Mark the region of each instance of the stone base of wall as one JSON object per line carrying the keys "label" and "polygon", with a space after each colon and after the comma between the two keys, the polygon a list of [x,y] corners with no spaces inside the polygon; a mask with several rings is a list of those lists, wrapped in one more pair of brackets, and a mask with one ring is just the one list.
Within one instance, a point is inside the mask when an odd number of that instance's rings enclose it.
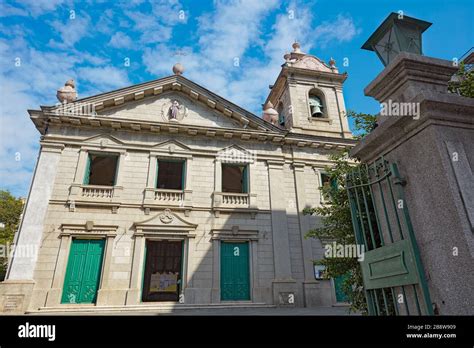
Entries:
{"label": "stone base of wall", "polygon": [[61,301],[62,289],[63,288],[53,288],[48,291],[46,303],[46,307],[54,307],[59,305]]}
{"label": "stone base of wall", "polygon": [[305,303],[305,307],[328,307],[333,305],[333,301],[331,281],[329,280],[320,280],[322,281],[308,282],[303,283]]}
{"label": "stone base of wall", "polygon": [[102,289],[98,291],[97,298],[97,303],[96,301],[97,306],[102,306],[107,305],[111,306],[120,305],[124,305],[126,302],[128,289]]}
{"label": "stone base of wall", "polygon": [[31,299],[33,289],[35,282],[28,280],[8,280],[0,283],[0,313],[5,314],[24,314],[28,307],[29,303]]}
{"label": "stone base of wall", "polygon": [[129,289],[128,291],[127,289],[125,303],[127,305],[138,305],[140,302],[141,290],[139,289]]}
{"label": "stone base of wall", "polygon": [[184,291],[184,303],[189,304],[206,304],[215,303],[214,300],[218,302],[215,296],[216,292],[214,289],[206,288],[186,288]]}
{"label": "stone base of wall", "polygon": [[274,280],[272,284],[273,288],[273,304],[279,307],[304,307],[303,297],[296,281],[294,280]]}

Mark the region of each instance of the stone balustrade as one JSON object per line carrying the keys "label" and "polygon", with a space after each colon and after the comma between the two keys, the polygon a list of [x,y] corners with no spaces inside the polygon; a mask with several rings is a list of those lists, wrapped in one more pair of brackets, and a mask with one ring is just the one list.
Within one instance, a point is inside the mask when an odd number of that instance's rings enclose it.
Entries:
{"label": "stone balustrade", "polygon": [[112,186],[101,186],[83,185],[82,188],[81,196],[83,197],[94,198],[113,198],[114,194],[114,187]]}
{"label": "stone balustrade", "polygon": [[184,200],[184,194],[183,190],[178,190],[160,189],[156,189],[154,193],[154,199],[159,203],[174,205],[181,205]]}
{"label": "stone balustrade", "polygon": [[170,206],[175,207],[192,207],[192,190],[178,190],[168,189],[146,188],[144,194],[143,207],[166,207]]}
{"label": "stone balustrade", "polygon": [[75,184],[75,183],[71,185],[68,201],[71,205],[72,202],[74,204],[69,206],[72,211],[76,205],[92,205],[96,206],[102,204],[108,206],[117,207],[121,205],[123,186],[113,186],[91,185]]}
{"label": "stone balustrade", "polygon": [[253,207],[253,201],[256,195],[247,193],[237,193],[219,192],[215,192],[213,196],[213,206],[216,208],[231,208],[229,209],[238,208],[243,208],[245,209]]}

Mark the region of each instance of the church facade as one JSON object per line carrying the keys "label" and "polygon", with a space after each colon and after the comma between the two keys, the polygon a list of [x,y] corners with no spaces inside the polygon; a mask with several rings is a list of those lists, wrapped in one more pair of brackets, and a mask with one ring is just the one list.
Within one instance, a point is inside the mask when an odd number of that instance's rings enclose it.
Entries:
{"label": "church facade", "polygon": [[[304,307],[333,305],[339,301],[335,280],[320,279],[312,262],[325,257],[321,241],[303,238],[318,222],[318,218],[303,215],[303,209],[326,203],[319,188],[329,182],[323,168],[331,164],[329,155],[355,144],[348,126],[342,90],[347,75],[339,73],[332,59],[328,64],[314,56],[302,52],[296,42],[292,52],[286,55],[281,71],[264,104],[263,117],[259,117],[185,78],[180,63],[173,67],[173,75],[156,80],[77,100],[73,80],[57,92],[61,104],[28,111],[31,119],[41,134],[41,147],[21,226],[15,237],[16,248],[0,290],[2,311],[28,312],[49,309],[146,306],[165,302],[180,305],[267,305]],[[21,254],[22,249],[35,251]]]}

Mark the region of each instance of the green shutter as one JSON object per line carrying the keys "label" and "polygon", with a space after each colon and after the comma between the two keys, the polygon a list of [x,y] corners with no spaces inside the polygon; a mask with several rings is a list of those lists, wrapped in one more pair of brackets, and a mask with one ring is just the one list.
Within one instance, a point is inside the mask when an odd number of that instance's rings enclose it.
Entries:
{"label": "green shutter", "polygon": [[248,193],[248,165],[246,165],[245,167],[244,165],[242,176],[242,189],[243,193]]}
{"label": "green shutter", "polygon": [[114,178],[114,186],[116,185],[117,175],[118,169],[120,162],[119,164],[120,159],[120,156],[114,156],[117,157],[115,169]]}
{"label": "green shutter", "polygon": [[87,156],[87,160],[85,173],[83,183],[84,185],[88,185],[89,184],[90,176],[91,157],[91,156],[89,153]]}
{"label": "green shutter", "polygon": [[156,165],[156,173],[155,188],[159,188],[158,176],[159,166],[159,161],[157,158]]}
{"label": "green shutter", "polygon": [[283,114],[281,112],[279,115],[279,124],[283,126],[285,125],[285,118]]}
{"label": "green shutter", "polygon": [[186,161],[183,161],[182,164],[182,185],[181,189],[183,190],[185,189],[185,185],[186,169]]}

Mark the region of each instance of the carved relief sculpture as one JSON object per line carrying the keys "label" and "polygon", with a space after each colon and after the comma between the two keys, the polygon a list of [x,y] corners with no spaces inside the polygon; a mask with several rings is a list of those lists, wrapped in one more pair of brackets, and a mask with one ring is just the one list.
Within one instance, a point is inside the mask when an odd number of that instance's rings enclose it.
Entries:
{"label": "carved relief sculpture", "polygon": [[165,121],[174,122],[178,122],[182,120],[187,116],[188,110],[183,104],[178,101],[178,100],[175,99],[162,105],[162,116]]}

